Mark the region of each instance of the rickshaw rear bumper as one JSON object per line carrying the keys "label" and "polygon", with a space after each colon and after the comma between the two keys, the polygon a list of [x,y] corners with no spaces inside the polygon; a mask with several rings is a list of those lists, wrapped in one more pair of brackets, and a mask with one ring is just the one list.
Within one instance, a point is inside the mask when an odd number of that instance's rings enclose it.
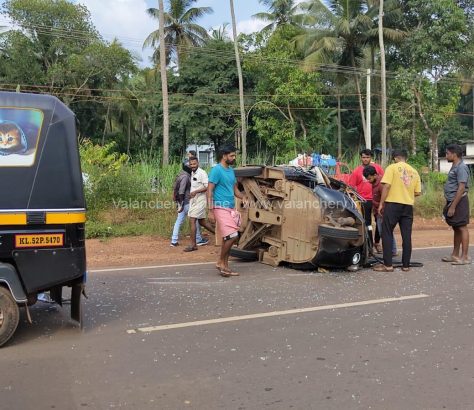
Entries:
{"label": "rickshaw rear bumper", "polygon": [[21,275],[26,292],[28,294],[44,291],[59,285],[64,286],[69,286],[78,283],[83,283],[85,279],[86,266],[85,247],[71,247],[69,248],[45,249],[33,249],[15,250],[13,253],[13,259]]}

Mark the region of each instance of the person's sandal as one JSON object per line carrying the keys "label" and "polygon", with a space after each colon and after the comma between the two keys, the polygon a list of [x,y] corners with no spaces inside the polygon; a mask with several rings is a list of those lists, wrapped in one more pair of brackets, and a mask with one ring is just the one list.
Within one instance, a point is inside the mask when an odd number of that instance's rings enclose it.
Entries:
{"label": "person's sandal", "polygon": [[230,276],[239,276],[241,275],[237,272],[230,271],[226,271],[226,273]]}
{"label": "person's sandal", "polygon": [[229,277],[231,276],[228,271],[223,268],[220,267],[216,265],[217,266],[215,266],[219,273],[222,277]]}
{"label": "person's sandal", "polygon": [[404,272],[409,272],[410,271],[410,267],[403,267],[400,269]]}
{"label": "person's sandal", "polygon": [[388,267],[382,264],[381,264],[373,267],[373,270],[377,272],[393,272],[394,270],[393,266]]}
{"label": "person's sandal", "polygon": [[472,262],[470,258],[468,259],[460,259],[451,263],[451,265],[468,265],[472,263]]}
{"label": "person's sandal", "polygon": [[189,246],[187,247],[182,251],[187,252],[197,251],[198,249],[197,247]]}
{"label": "person's sandal", "polygon": [[459,262],[461,258],[457,257],[451,255],[449,256],[443,257],[441,260],[444,262]]}

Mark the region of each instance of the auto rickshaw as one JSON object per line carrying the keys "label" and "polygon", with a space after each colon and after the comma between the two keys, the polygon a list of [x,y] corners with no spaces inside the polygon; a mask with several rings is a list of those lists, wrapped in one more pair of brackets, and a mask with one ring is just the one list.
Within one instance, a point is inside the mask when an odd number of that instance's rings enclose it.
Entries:
{"label": "auto rickshaw", "polygon": [[25,307],[27,318],[31,322],[28,306],[37,302],[39,293],[49,292],[50,298],[58,304],[63,305],[63,287],[71,287],[71,318],[81,324],[81,301],[86,279],[85,230],[85,202],[74,113],[55,97],[23,93],[0,92],[0,322],[0,346],[6,343],[14,333],[19,322],[19,307]]}

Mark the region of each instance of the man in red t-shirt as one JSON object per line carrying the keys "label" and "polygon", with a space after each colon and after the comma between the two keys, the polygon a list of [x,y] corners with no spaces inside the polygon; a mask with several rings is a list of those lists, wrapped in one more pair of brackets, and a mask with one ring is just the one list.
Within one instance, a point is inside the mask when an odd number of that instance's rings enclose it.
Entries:
{"label": "man in red t-shirt", "polygon": [[364,168],[369,165],[373,166],[376,170],[378,175],[383,176],[384,172],[382,168],[379,165],[372,161],[372,151],[369,149],[365,149],[360,152],[360,157],[362,165],[356,167],[349,177],[348,184],[354,188],[365,201],[363,205],[364,216],[369,233],[370,244],[373,245],[372,230],[372,184],[364,177],[363,172]]}

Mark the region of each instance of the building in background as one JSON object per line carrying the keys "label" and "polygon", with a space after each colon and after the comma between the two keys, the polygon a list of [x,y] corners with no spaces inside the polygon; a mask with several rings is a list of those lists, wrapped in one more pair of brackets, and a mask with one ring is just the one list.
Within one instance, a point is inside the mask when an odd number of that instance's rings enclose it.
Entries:
{"label": "building in background", "polygon": [[[474,167],[474,141],[468,141],[460,145],[462,145],[464,149],[464,153],[463,160],[465,164],[469,167],[471,171],[471,175],[473,175]],[[445,157],[441,157],[438,161],[439,161],[439,171],[446,174],[450,171],[452,164],[448,162]]]}
{"label": "building in background", "polygon": [[215,165],[216,161],[214,144],[210,143],[211,144],[204,144],[200,145],[196,144],[191,144],[186,147],[186,152],[192,150],[196,151],[199,162],[201,167],[211,167]]}

